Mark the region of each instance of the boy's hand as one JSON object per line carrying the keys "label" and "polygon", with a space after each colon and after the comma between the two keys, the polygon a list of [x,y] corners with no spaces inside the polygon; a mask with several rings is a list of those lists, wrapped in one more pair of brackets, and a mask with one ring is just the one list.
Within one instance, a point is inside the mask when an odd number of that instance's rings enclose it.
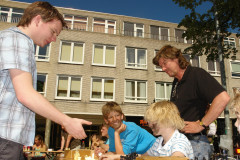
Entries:
{"label": "boy's hand", "polygon": [[122,132],[126,130],[126,125],[122,123],[120,127],[116,130],[114,131],[120,134]]}

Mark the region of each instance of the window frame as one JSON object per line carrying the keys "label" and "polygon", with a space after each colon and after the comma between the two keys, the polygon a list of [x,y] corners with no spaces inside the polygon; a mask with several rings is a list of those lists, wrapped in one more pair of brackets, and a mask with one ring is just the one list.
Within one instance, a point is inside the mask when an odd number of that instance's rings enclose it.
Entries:
{"label": "window frame", "polygon": [[[6,20],[5,18],[3,21],[3,22],[16,23],[18,23],[19,22],[24,12],[24,10],[23,8],[8,7],[6,6],[0,6],[0,15],[1,19],[0,20],[1,22],[4,16],[1,15],[1,13],[3,13],[7,14]],[[21,12],[15,12],[12,10],[17,9],[23,10],[22,14]],[[8,10],[10,11],[2,11],[1,9],[2,7],[10,9]],[[21,16],[16,18],[17,17],[13,17],[13,14],[20,15],[21,15]]]}
{"label": "window frame", "polygon": [[[125,68],[134,69],[148,70],[147,69],[147,64],[148,66],[147,61],[147,49],[145,48],[143,48],[129,47],[125,47]],[[135,59],[134,58],[134,63],[133,65],[135,66],[128,66],[129,62],[128,64],[127,57],[128,57],[127,54],[128,56],[127,50],[128,48],[130,49],[134,49]],[[138,50],[145,50],[145,60],[146,64],[138,64]],[[142,66],[146,66],[144,67],[137,67],[138,65]]]}
{"label": "window frame", "polygon": [[[159,81],[155,81],[155,97],[154,101],[157,102],[163,100],[170,100],[172,87],[172,82],[167,82]],[[164,98],[157,98],[157,84],[164,84]],[[170,93],[169,98],[165,96],[167,96],[167,84],[171,85]]]}
{"label": "window frame", "polygon": [[[64,14],[63,17],[67,24],[69,23],[67,22],[71,22],[71,27],[69,29],[73,30],[88,31],[88,17],[86,16],[74,15],[68,14]],[[85,28],[81,28],[80,26],[80,28],[76,27],[74,27],[76,21],[77,22],[78,22],[86,24],[86,27]],[[75,17],[86,18],[86,20],[76,20]],[[69,18],[64,17],[67,16],[71,17],[71,19]]]}
{"label": "window frame", "polygon": [[[93,48],[92,65],[95,66],[103,66],[112,67],[116,67],[116,46],[114,45],[100,44],[93,44]],[[94,63],[95,51],[95,47],[98,46],[103,46],[103,64],[98,63]],[[106,64],[105,60],[106,58],[106,48],[109,47],[114,47],[114,63],[113,65],[109,64]]]}
{"label": "window frame", "polygon": [[[185,55],[189,56],[189,60],[191,61],[189,61],[191,65],[197,67],[201,68],[201,61],[200,56],[197,56],[195,55],[197,58],[199,66],[197,66],[193,65],[193,58],[191,58],[191,55],[187,54],[183,54],[184,57]],[[188,60],[186,57],[184,58],[187,60]]]}
{"label": "window frame", "polygon": [[[124,21],[123,24],[123,35],[126,36],[137,37],[144,38],[144,24],[140,23],[135,23]],[[130,35],[132,34],[125,34],[125,23],[132,24],[133,26],[133,36]],[[142,30],[142,36],[138,36],[138,30]],[[137,27],[137,25],[142,25],[142,27]],[[129,30],[128,32],[130,32]]]}
{"label": "window frame", "polygon": [[[171,30],[167,27],[158,26],[154,25],[150,25],[149,28],[150,26],[150,38],[152,39],[161,40],[170,41],[170,35],[169,37],[170,31]],[[151,27],[158,27],[158,35],[157,39],[152,37],[153,36],[155,35],[153,34],[152,34],[151,30],[152,32],[151,28],[152,29]],[[168,35],[166,39],[168,40],[165,40],[165,38],[162,38],[162,29],[167,29],[168,33]]]}
{"label": "window frame", "polygon": [[[226,37],[223,39],[224,47],[236,48],[236,41],[234,37]],[[234,46],[231,46],[232,43],[234,43]]]}
{"label": "window frame", "polygon": [[[50,60],[50,56],[52,43],[50,43],[48,47],[48,50],[46,52],[48,51],[48,53],[46,53],[46,56],[39,55],[39,52],[40,48],[43,48],[37,45],[35,45],[35,56],[34,54],[35,58],[36,61],[40,61],[49,62]],[[41,59],[38,57],[44,57],[47,59]],[[43,46],[46,47],[47,47],[47,45]]]}
{"label": "window frame", "polygon": [[[115,101],[115,80],[114,78],[110,78],[96,77],[91,77],[91,82],[90,87],[91,85],[90,92],[90,101]],[[105,80],[113,80],[113,99],[104,99],[104,92],[105,94],[104,90]],[[94,79],[101,80],[101,97],[100,99],[96,98],[92,98],[93,86],[93,81]]]}
{"label": "window frame", "polygon": [[[217,68],[217,64],[218,62],[220,67],[220,62],[215,60],[213,61],[211,61],[207,62],[207,69],[208,73],[212,75],[213,76],[221,76],[221,71],[219,70],[218,72]],[[209,62],[212,62],[214,66],[214,70],[209,70]]]}
{"label": "window frame", "polygon": [[[236,63],[239,64],[239,68],[240,66],[240,60],[229,60],[230,62],[230,67],[231,77],[234,78],[239,79],[240,77],[240,72],[233,72],[232,65],[232,63]],[[239,76],[233,76],[233,74],[237,74]]]}
{"label": "window frame", "polygon": [[[85,44],[84,42],[80,42],[72,41],[61,40],[60,42],[60,46],[58,47],[60,47],[59,52],[58,62],[61,63],[77,64],[84,64],[84,60],[85,48]],[[61,60],[62,50],[62,44],[63,42],[68,43],[72,44],[71,45],[70,61],[63,61]],[[74,48],[75,44],[82,44],[82,50],[83,48],[82,55],[82,62],[74,62],[73,59]]]}
{"label": "window frame", "polygon": [[[178,38],[176,35],[176,30],[180,31],[184,31],[183,32],[182,34],[186,32],[186,31],[182,29],[178,29],[176,28],[175,27],[174,32],[175,41],[179,43],[191,44],[194,42],[191,40],[187,40],[185,36],[183,39],[181,34],[181,37]],[[179,38],[184,40],[183,41],[183,42],[180,41]]]}
{"label": "window frame", "polygon": [[[46,93],[47,93],[47,79],[48,79],[48,74],[47,73],[37,73],[37,76],[42,75],[45,76],[45,82],[44,83],[45,83],[45,85],[44,88],[43,88],[44,92],[40,92],[37,90],[39,94],[39,93],[45,97],[46,97]],[[39,79],[38,77],[37,79]],[[38,81],[38,80],[37,80]],[[38,88],[37,89],[38,89]]]}
{"label": "window frame", "polygon": [[[93,25],[95,24],[104,25],[104,32],[98,32],[100,33],[104,33],[111,34],[113,33],[109,33],[109,26],[113,26],[114,31],[113,34],[116,34],[116,20],[113,20],[101,18],[94,17],[96,18],[93,18],[92,29],[93,32],[97,32],[99,31],[94,31],[95,26]],[[97,19],[99,19],[104,21],[104,23],[97,22],[93,21]],[[114,25],[112,24],[107,23],[111,21],[115,22],[114,23]]]}
{"label": "window frame", "polygon": [[[55,95],[55,99],[59,99],[72,100],[81,100],[82,92],[82,83],[83,79],[82,76],[65,75],[60,75],[62,74],[58,75],[57,74],[56,81],[56,86]],[[79,93],[80,91],[79,95],[79,98],[74,97],[70,97],[70,89],[71,85],[70,85],[72,78],[80,78],[81,82],[80,83]],[[61,77],[66,77],[68,78],[68,82],[66,83],[68,83],[67,90],[67,96],[65,97],[57,96],[58,92],[59,78]]]}
{"label": "window frame", "polygon": [[[129,79],[125,79],[124,90],[125,90],[124,93],[124,102],[131,103],[148,103],[148,91],[147,93],[148,85],[147,80],[143,80]],[[128,100],[126,94],[127,96],[127,88],[126,90],[127,86],[127,82],[134,82],[135,87],[134,90],[135,93],[134,93],[136,96],[134,97],[128,97],[130,98],[134,98],[134,100]],[[145,91],[146,97],[137,97],[137,89],[138,88],[137,83],[139,82],[145,82]],[[138,98],[142,99],[146,99],[141,101],[137,100],[138,99]]]}

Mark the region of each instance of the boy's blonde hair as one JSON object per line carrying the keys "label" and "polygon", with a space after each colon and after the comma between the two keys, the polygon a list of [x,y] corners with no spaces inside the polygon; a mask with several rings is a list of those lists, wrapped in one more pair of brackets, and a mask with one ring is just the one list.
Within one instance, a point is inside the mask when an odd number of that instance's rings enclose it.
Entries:
{"label": "boy's blonde hair", "polygon": [[167,101],[162,101],[154,103],[148,107],[145,113],[145,115],[144,117],[147,122],[156,123],[158,124],[156,125],[162,125],[166,127],[169,127],[180,130],[184,128],[184,121],[180,116],[180,114],[176,106],[173,102]]}
{"label": "boy's blonde hair", "polygon": [[118,103],[111,101],[112,102],[107,102],[102,108],[102,112],[104,119],[107,119],[109,114],[110,114],[110,112],[114,111],[119,113],[122,114],[124,113],[122,112],[121,108]]}
{"label": "boy's blonde hair", "polygon": [[231,100],[231,104],[230,105],[231,109],[234,109],[232,110],[240,112],[240,90],[236,88],[233,89],[234,94],[234,98]]}

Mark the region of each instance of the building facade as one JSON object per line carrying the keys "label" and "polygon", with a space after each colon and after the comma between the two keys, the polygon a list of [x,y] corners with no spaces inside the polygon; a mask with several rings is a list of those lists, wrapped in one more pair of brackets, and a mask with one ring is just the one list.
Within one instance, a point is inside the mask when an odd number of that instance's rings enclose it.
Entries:
{"label": "building facade", "polygon": [[[98,130],[98,126],[103,122],[101,111],[101,107],[108,101],[115,101],[120,104],[124,113],[128,120],[132,120],[140,124],[146,108],[153,102],[165,99],[169,99],[170,95],[172,78],[152,64],[152,60],[158,50],[164,45],[169,44],[177,47],[183,49],[189,46],[192,42],[181,37],[184,32],[184,28],[178,28],[176,23],[172,23],[160,21],[127,16],[111,14],[82,10],[56,7],[63,14],[64,18],[68,25],[68,29],[64,29],[55,41],[43,48],[35,45],[36,51],[35,56],[37,61],[38,81],[38,91],[60,110],[69,116],[85,119],[93,122],[93,127],[86,127],[86,132],[90,135]],[[16,25],[29,3],[25,3],[13,1],[0,0],[0,30],[2,30]],[[225,59],[225,67],[227,88],[227,92],[233,97],[233,87],[240,88],[240,57],[238,52],[236,60]],[[201,67],[207,71],[221,83],[219,62],[206,62],[206,56],[195,57],[191,60],[189,55],[185,55],[193,66]],[[236,48],[238,50],[240,49],[240,40],[234,35],[225,38],[224,43]],[[37,131],[41,131],[45,130],[45,120],[39,116],[36,123],[41,127]],[[52,126],[55,133],[58,134],[60,127]],[[231,113],[231,117],[235,119],[234,114]]]}

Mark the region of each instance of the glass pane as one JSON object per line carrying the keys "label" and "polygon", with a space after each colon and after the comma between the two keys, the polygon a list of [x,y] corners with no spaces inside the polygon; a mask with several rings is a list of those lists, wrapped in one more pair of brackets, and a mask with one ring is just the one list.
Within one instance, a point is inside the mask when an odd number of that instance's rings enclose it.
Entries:
{"label": "glass pane", "polygon": [[132,23],[124,22],[124,35],[130,36],[134,36],[134,24]]}
{"label": "glass pane", "polygon": [[[146,96],[146,83],[144,82],[138,82],[137,85],[137,94],[138,100],[145,100]],[[139,98],[140,97],[142,98]]]}
{"label": "glass pane", "polygon": [[82,62],[83,52],[83,44],[79,44],[75,43],[74,45],[73,56],[73,62]]}
{"label": "glass pane", "polygon": [[102,80],[100,79],[93,79],[92,86],[92,98],[96,98],[100,99],[101,98],[102,84]]}
{"label": "glass pane", "polygon": [[127,81],[126,84],[126,99],[129,100],[135,100],[135,82],[133,81]]}
{"label": "glass pane", "polygon": [[37,75],[37,91],[40,92],[45,92],[45,85],[46,79],[46,75]]}
{"label": "glass pane", "polygon": [[70,93],[70,97],[76,97],[80,98],[80,91],[81,79],[79,78],[72,78],[71,81]]}
{"label": "glass pane", "polygon": [[137,37],[143,37],[143,30],[141,29],[137,29]]}
{"label": "glass pane", "polygon": [[168,35],[169,37],[168,32],[168,28],[161,28],[161,40],[169,41],[168,40]]}
{"label": "glass pane", "polygon": [[150,26],[151,34],[151,38],[154,39],[159,39],[159,27],[157,26]]}
{"label": "glass pane", "polygon": [[1,6],[0,7],[0,11],[4,11],[9,12],[10,8],[5,7]]}
{"label": "glass pane", "polygon": [[108,33],[110,34],[114,34],[114,26],[108,26]]}
{"label": "glass pane", "polygon": [[14,14],[13,12],[12,16],[11,23],[18,23],[20,20],[22,16],[22,14]]}
{"label": "glass pane", "polygon": [[167,99],[171,99],[170,98],[172,88],[172,84],[171,83],[167,83],[167,91],[166,95],[167,93],[166,97]]}
{"label": "glass pane", "polygon": [[99,46],[95,45],[94,54],[94,58],[93,63],[99,64],[103,64],[103,46]]}
{"label": "glass pane", "polygon": [[86,30],[87,26],[86,28],[87,24],[86,22],[82,22],[74,21],[74,29],[81,30],[82,31],[86,31]]}
{"label": "glass pane", "polygon": [[175,37],[177,42],[184,43],[184,39],[182,38],[182,34],[185,32],[183,30],[175,29]]}
{"label": "glass pane", "polygon": [[164,95],[165,92],[164,91],[164,84],[162,83],[157,83],[156,86],[156,98],[159,99],[166,97]]}
{"label": "glass pane", "polygon": [[240,72],[240,63],[231,63],[232,65],[232,72]]}
{"label": "glass pane", "polygon": [[105,59],[105,63],[110,65],[114,65],[114,59],[115,51],[115,47],[107,46],[106,48]]}
{"label": "glass pane", "polygon": [[94,32],[98,32],[105,33],[105,24],[94,24],[93,32],[94,30]]}
{"label": "glass pane", "polygon": [[18,13],[24,13],[24,9],[18,8],[13,8],[13,12]]}
{"label": "glass pane", "polygon": [[40,47],[39,45],[39,51],[38,56],[39,54],[38,58],[41,59],[47,59],[49,54],[49,45],[50,44],[43,46],[45,47]]}
{"label": "glass pane", "polygon": [[113,80],[105,80],[104,87],[104,99],[113,99]]}
{"label": "glass pane", "polygon": [[63,61],[70,61],[71,49],[71,43],[63,42],[62,43],[62,47],[60,60]]}
{"label": "glass pane", "polygon": [[183,54],[183,55],[188,62],[190,63],[190,56],[187,54]]}
{"label": "glass pane", "polygon": [[146,53],[144,49],[138,49],[137,54],[138,52],[138,57],[137,61],[138,67],[146,67],[146,54],[144,53]]}
{"label": "glass pane", "polygon": [[59,77],[58,82],[57,96],[63,97],[67,97],[67,93],[68,83],[68,77]]}
{"label": "glass pane", "polygon": [[199,57],[198,56],[194,56],[194,58],[192,60],[192,66],[199,67]]}
{"label": "glass pane", "polygon": [[208,70],[211,71],[215,71],[214,62],[215,61],[209,61],[208,64]]}
{"label": "glass pane", "polygon": [[135,49],[133,48],[127,48],[127,66],[135,66]]}

